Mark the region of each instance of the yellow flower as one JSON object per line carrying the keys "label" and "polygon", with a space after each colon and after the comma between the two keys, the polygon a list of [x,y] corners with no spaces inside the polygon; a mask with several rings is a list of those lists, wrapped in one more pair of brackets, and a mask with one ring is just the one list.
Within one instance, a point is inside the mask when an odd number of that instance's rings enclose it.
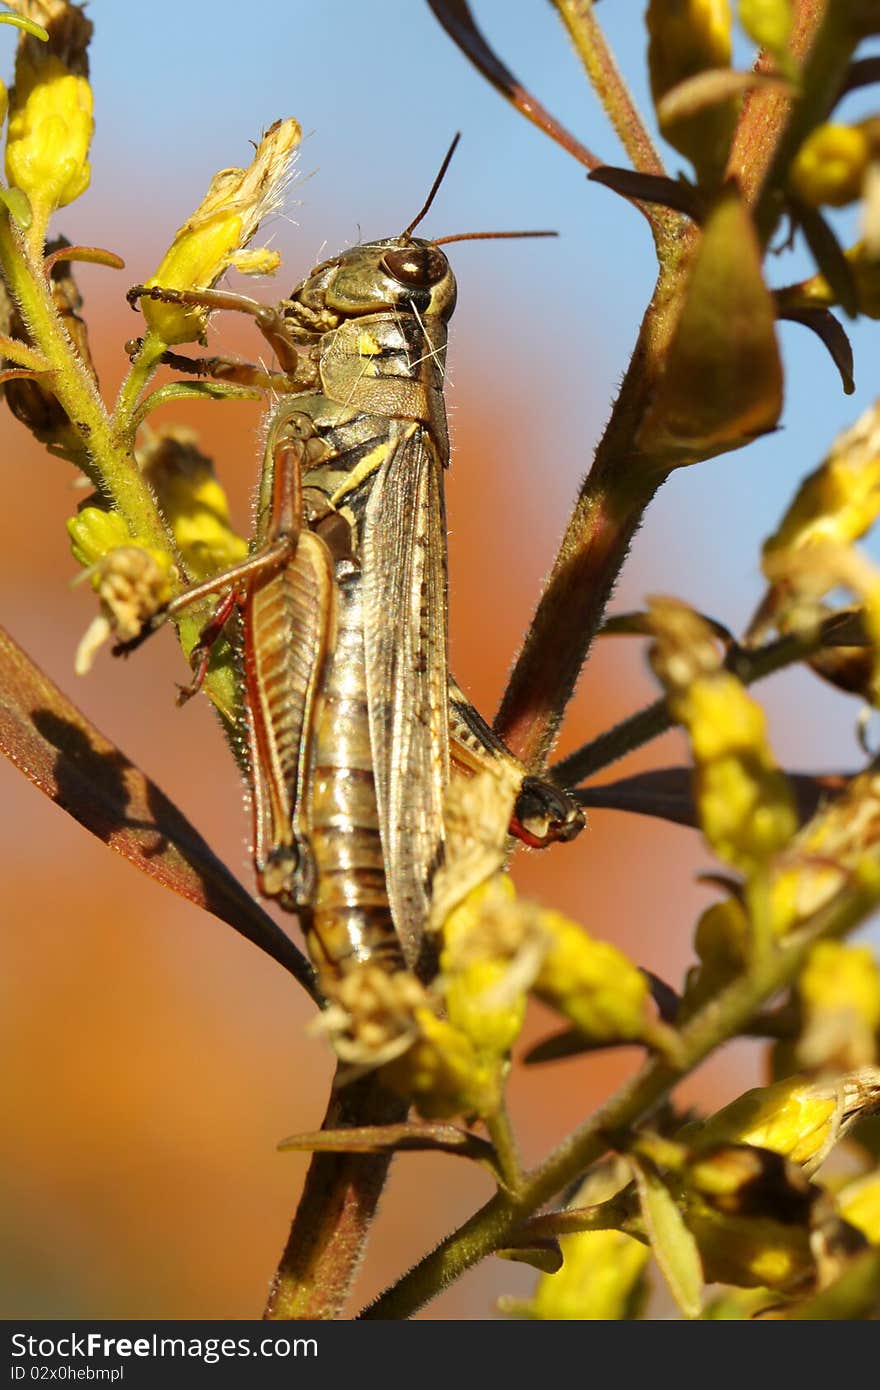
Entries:
{"label": "yellow flower", "polygon": [[[708,70],[729,67],[731,56],[731,16],[729,0],[650,0],[646,17],[650,40],[648,53],[652,94],[656,105],[674,88],[687,79]],[[660,121],[663,136],[693,163],[701,182],[710,183],[717,179],[724,167],[732,138],[739,105],[738,98],[729,98],[702,110],[696,115]]]}
{"label": "yellow flower", "polygon": [[705,1121],[687,1125],[677,1137],[691,1144],[695,1154],[722,1144],[743,1143],[770,1150],[800,1165],[809,1176],[816,1171],[836,1144],[862,1115],[873,1113],[880,1105],[880,1068],[867,1067],[824,1081],[796,1075],[762,1088],[752,1089]]}
{"label": "yellow flower", "polygon": [[22,190],[29,200],[33,218],[31,232],[41,249],[47,220],[56,209],[72,202],[88,188],[90,177],[88,154],[94,127],[92,97],[85,54],[92,27],[77,5],[45,6],[49,40],[47,44],[29,35],[22,35],[17,52],[14,86],[10,100],[5,172],[10,184]]}
{"label": "yellow flower", "polygon": [[880,514],[880,402],[875,402],[854,425],[836,438],[827,456],[816,470],[805,478],[774,534],[765,541],[762,552],[762,564],[766,575],[780,553],[818,544],[846,545],[864,536]]}
{"label": "yellow flower", "polygon": [[[300,127],[293,119],[277,122],[266,132],[248,169],[226,169],[216,174],[201,205],[178,231],[172,244],[146,285],[185,291],[210,288],[232,266],[247,274],[271,273],[281,261],[275,252],[245,250],[263,220],[281,206],[289,179],[294,152],[300,138]],[[203,339],[208,315],[204,309],[188,308],[145,298],[141,305],[148,325],[167,345]]]}
{"label": "yellow flower", "polygon": [[634,1318],[644,1298],[644,1276],[651,1252],[645,1244],[621,1232],[610,1230],[578,1233],[559,1239],[564,1262],[557,1273],[542,1275],[528,1304],[517,1309],[520,1315],[542,1320],[614,1320]]}
{"label": "yellow flower", "polygon": [[533,988],[534,995],[563,1013],[588,1038],[600,1042],[643,1039],[654,1030],[654,1022],[650,1010],[650,990],[646,976],[613,945],[592,938],[576,924],[555,911],[540,912],[540,925],[549,938],[549,944]]}
{"label": "yellow flower", "polygon": [[843,207],[859,198],[872,153],[870,139],[861,127],[838,124],[824,124],[812,131],[798,151],[791,165],[790,182],[793,190],[802,201],[812,206],[827,205]]}
{"label": "yellow flower", "polygon": [[420,1030],[417,1038],[403,1055],[383,1067],[382,1079],[390,1088],[413,1102],[425,1119],[441,1119],[459,1115],[486,1117],[496,1112],[501,1102],[503,1072],[496,1062],[482,1060],[468,1037],[448,1022],[438,1017],[428,1007],[415,1010],[415,1018]]}
{"label": "yellow flower", "polygon": [[137,452],[143,473],[155,493],[161,509],[168,522],[188,574],[194,580],[201,580],[242,560],[247,555],[247,542],[232,529],[226,496],[215,474],[211,460],[198,450],[195,432],[181,427],[171,426],[149,435]]}
{"label": "yellow flower", "polygon": [[798,981],[798,994],[802,1017],[801,1033],[796,1047],[799,1066],[810,1069],[852,1070],[875,1062],[877,1058],[877,1034],[880,1027],[880,971],[871,948],[851,946],[832,940],[814,946]]}
{"label": "yellow flower", "polygon": [[100,600],[101,612],[93,621],[79,644],[75,659],[76,674],[84,674],[90,669],[98,648],[114,633],[123,642],[138,636],[147,620],[156,614],[171,597],[175,570],[167,554],[139,545],[131,544],[111,549],[95,563],[89,576]]}
{"label": "yellow flower", "polygon": [[478,1054],[486,1059],[505,1059],[523,1024],[527,991],[539,968],[545,942],[532,906],[518,903],[511,881],[505,874],[497,874],[473,890],[448,916],[442,931],[443,947],[440,958],[441,988],[448,1020],[470,1039]]}
{"label": "yellow flower", "polygon": [[684,605],[670,599],[651,600],[651,623],[657,638],[650,654],[653,668],[667,689],[669,709],[690,735],[695,765],[694,783],[701,828],[718,856],[748,876],[755,873],[792,838],[797,828],[797,813],[788,780],[777,768],[767,740],[765,713],[733,675],[724,670],[709,626]]}
{"label": "yellow flower", "polygon": [[[118,547],[130,545],[133,539],[124,518],[117,512],[94,506],[85,506],[67,522],[67,529],[75,559],[84,567],[93,566],[110,551]],[[93,587],[97,577],[93,576]]]}
{"label": "yellow flower", "polygon": [[815,1265],[810,1244],[810,1234],[805,1225],[775,1220],[768,1216],[729,1215],[705,1203],[693,1201],[688,1207],[686,1223],[697,1242],[706,1280],[750,1288],[765,1288],[783,1291],[794,1289],[814,1275]]}
{"label": "yellow flower", "polygon": [[875,1170],[848,1183],[838,1194],[838,1208],[843,1218],[862,1232],[872,1245],[880,1245],[880,1168]]}

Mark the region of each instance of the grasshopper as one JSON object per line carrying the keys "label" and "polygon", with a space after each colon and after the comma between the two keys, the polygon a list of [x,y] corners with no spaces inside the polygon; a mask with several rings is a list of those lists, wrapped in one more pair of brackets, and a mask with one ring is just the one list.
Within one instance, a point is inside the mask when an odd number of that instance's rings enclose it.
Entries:
{"label": "grasshopper", "polygon": [[[204,675],[211,643],[236,607],[242,611],[244,703],[253,794],[255,869],[260,892],[299,915],[320,982],[329,987],[356,962],[373,961],[392,971],[408,968],[426,978],[432,972],[431,885],[440,868],[451,877],[444,812],[451,780],[489,775],[503,811],[496,858],[501,863],[508,828],[532,846],[573,838],[583,824],[583,813],[563,792],[527,772],[492,732],[449,676],[447,652],[447,564],[443,476],[450,460],[443,385],[448,322],[456,302],[456,282],[441,243],[412,235],[433,200],[455,147],[454,141],[422,210],[401,235],[356,246],[321,264],[275,310],[231,293],[134,288],[132,302],[146,295],[172,302],[253,313],[290,384],[268,423],[252,555],[244,563],[178,595],[158,618],[162,621],[211,591],[223,594],[194,654],[195,678],[184,694],[194,693]],[[216,367],[211,368],[244,379],[242,367]],[[484,854],[475,873],[486,876]]]}

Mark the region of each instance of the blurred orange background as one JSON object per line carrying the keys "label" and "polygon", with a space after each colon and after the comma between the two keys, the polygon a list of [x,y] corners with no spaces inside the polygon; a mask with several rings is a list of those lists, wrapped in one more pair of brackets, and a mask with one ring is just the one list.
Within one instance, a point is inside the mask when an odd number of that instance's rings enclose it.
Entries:
{"label": "blurred orange background", "polygon": [[[422,6],[400,8],[400,49],[414,60],[397,66],[391,116],[420,99],[429,130],[406,127],[399,150],[384,136],[387,113],[359,103],[361,49],[354,43],[330,92],[319,62],[286,96],[293,54],[331,51],[330,18],[304,6],[265,5],[265,32],[174,29],[231,7],[151,5],[148,27],[128,9],[96,1],[95,81],[99,99],[92,192],[56,220],[70,239],[112,245],[128,262],[122,275],[88,266],[78,273],[105,398],[112,401],[138,321],[123,302],[126,286],[147,277],[217,167],[247,160],[246,138],[280,114],[296,114],[318,131],[306,144],[305,169],[320,155],[327,174],[300,189],[302,228],[282,227],[283,281],[257,290],[272,299],[319,258],[323,238],[335,247],[393,230],[418,206],[456,122],[469,136],[429,226],[434,234],[491,226],[561,225],[567,244],[513,243],[510,249],[455,248],[462,304],[453,326],[449,393],[454,453],[448,485],[453,670],[476,704],[491,718],[624,363],[651,277],[647,237],[630,209],[585,200],[582,174],[470,76]],[[258,1317],[295,1206],[306,1160],[274,1149],[281,1137],[320,1124],[332,1069],[325,1047],[305,1032],[311,1012],[286,974],[223,924],[159,888],[50,805],[7,762],[0,765],[3,858],[0,1191],[2,1317]],[[82,497],[69,466],[47,456],[5,411],[0,417],[2,623],[88,715],[178,803],[234,872],[252,888],[242,785],[205,699],[176,710],[173,689],[186,667],[169,633],[124,663],[101,654],[87,679],[73,677],[73,651],[94,610],[88,586],[69,588],[75,572],[62,525]],[[707,856],[691,832],[638,818],[596,811],[575,845],[516,857],[518,887],[569,914],[672,982],[680,983],[694,921],[710,894],[692,882]],[[724,568],[741,562],[727,547],[730,506],[742,487],[728,460],[714,462],[711,485],[677,478],[636,542],[615,606],[637,607],[646,588],[666,587],[710,607],[728,592]],[[464,1163],[412,1155],[396,1161],[352,1307],[372,1296],[490,1195],[486,1175]],[[628,1050],[514,1073],[511,1102],[526,1161],[535,1162],[640,1061]],[[567,717],[560,752],[573,748],[655,695],[637,643],[611,642],[596,652]],[[161,413],[197,427],[247,532],[258,457],[259,410],[237,402]],[[422,1314],[441,1319],[490,1316],[498,1294],[527,1291],[535,1276],[521,1267],[490,1260]],[[758,1052],[741,1046],[714,1060],[681,1088],[682,1098],[716,1106],[759,1078]],[[536,86],[554,81],[558,63],[577,100],[584,87],[570,56],[542,47],[526,33],[520,56]],[[246,324],[223,323],[212,333],[211,350],[261,351]],[[682,760],[678,736],[670,735],[623,770]],[[186,85],[179,58],[201,42],[210,83]],[[773,511],[748,523],[740,551],[752,557]],[[553,1028],[551,1016],[535,1009],[520,1049]],[[508,190],[500,206],[478,208],[484,177]],[[771,508],[790,491],[796,469],[767,482]],[[421,95],[426,44],[439,93],[437,102]],[[278,30],[286,51],[270,54],[265,38]],[[450,114],[443,92],[465,104]]]}

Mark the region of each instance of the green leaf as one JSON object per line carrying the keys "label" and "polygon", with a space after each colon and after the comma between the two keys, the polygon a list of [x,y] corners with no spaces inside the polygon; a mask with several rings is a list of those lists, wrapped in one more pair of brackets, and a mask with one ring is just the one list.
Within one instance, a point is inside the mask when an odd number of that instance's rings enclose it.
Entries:
{"label": "green leaf", "polygon": [[637,1186],[645,1228],[658,1264],[677,1304],[687,1318],[700,1318],[702,1311],[703,1274],[698,1248],[669,1189],[652,1165],[630,1157]]}
{"label": "green leaf", "polygon": [[26,230],[30,227],[32,220],[32,212],[30,203],[25,193],[17,187],[12,187],[7,189],[0,188],[0,203],[5,205],[12,219],[22,230]]}
{"label": "green leaf", "polygon": [[818,269],[829,286],[835,301],[842,308],[849,318],[856,318],[859,312],[859,297],[852,266],[830,225],[817,209],[798,203],[795,209],[795,213]]}
{"label": "green leaf", "polygon": [[560,1246],[552,1237],[519,1246],[514,1245],[498,1249],[494,1252],[497,1257],[513,1262],[525,1263],[545,1274],[555,1274],[562,1268],[564,1261]]}
{"label": "green leaf", "polygon": [[262,400],[262,392],[254,388],[243,387],[235,384],[211,381],[187,382],[182,381],[169,383],[148,395],[140,404],[133,418],[133,429],[138,428],[148,414],[160,406],[183,400]]}
{"label": "green leaf", "polygon": [[684,300],[655,397],[636,440],[641,452],[654,456],[669,470],[738,447],[776,427],[782,408],[783,378],[775,328],[775,303],[764,283],[761,266],[762,254],[750,214],[734,185],[726,186],[705,224],[684,292]]}

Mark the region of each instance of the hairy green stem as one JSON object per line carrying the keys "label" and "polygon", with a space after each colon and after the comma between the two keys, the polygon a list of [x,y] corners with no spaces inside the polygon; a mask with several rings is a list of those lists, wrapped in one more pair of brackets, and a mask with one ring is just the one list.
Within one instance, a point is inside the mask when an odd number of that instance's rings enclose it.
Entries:
{"label": "hairy green stem", "polygon": [[609,118],[635,169],[641,172],[662,175],[665,169],[642,117],[623,79],[594,12],[593,0],[553,0],[587,74]]}
{"label": "hairy green stem", "polygon": [[816,941],[841,936],[855,926],[880,899],[880,877],[872,884],[854,882],[750,971],[709,1002],[680,1029],[681,1063],[676,1069],[656,1056],[647,1064],[526,1178],[516,1198],[500,1193],[359,1315],[365,1319],[400,1319],[409,1317],[481,1259],[509,1245],[524,1221],[606,1152],[615,1135],[626,1134],[651,1114],[676,1084],[716,1048],[746,1029],[757,1009],[794,979]]}
{"label": "hairy green stem", "polygon": [[90,465],[89,478],[114,504],[138,540],[174,557],[174,550],[152,494],[129,452],[121,449],[92,377],[82,362],[56,310],[41,262],[31,259],[23,238],[4,210],[0,214],[0,269],[35,345],[48,361],[52,370],[51,389],[82,438]]}
{"label": "hairy green stem", "polygon": [[152,329],[148,329],[119,392],[113,414],[113,424],[118,436],[126,440],[131,432],[133,418],[142,394],[168,347]]}
{"label": "hairy green stem", "polygon": [[515,1135],[506,1105],[502,1104],[501,1108],[487,1120],[486,1125],[496,1153],[500,1173],[508,1190],[515,1193],[519,1189],[522,1179],[522,1167]]}

